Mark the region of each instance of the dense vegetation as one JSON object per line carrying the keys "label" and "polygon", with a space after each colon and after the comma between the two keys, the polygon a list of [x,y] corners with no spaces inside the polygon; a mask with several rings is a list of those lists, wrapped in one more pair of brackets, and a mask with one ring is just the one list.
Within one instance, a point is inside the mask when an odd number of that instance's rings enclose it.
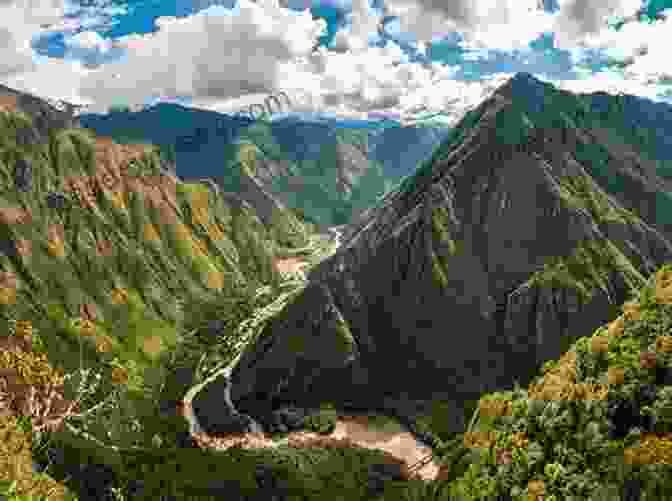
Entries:
{"label": "dense vegetation", "polygon": [[[167,154],[149,145],[119,145],[81,129],[53,130],[47,144],[26,144],[19,139],[31,126],[31,118],[20,112],[0,114],[0,228],[3,245],[0,261],[0,371],[4,387],[0,388],[0,492],[12,499],[154,499],[170,494],[182,499],[209,499],[215,493],[270,499],[267,492],[287,488],[306,497],[322,497],[329,488],[361,493],[358,498],[368,498],[367,465],[395,463],[381,452],[359,449],[346,442],[317,444],[304,450],[285,446],[272,453],[265,450],[218,453],[190,448],[186,421],[173,411],[188,389],[231,360],[260,329],[265,317],[279,308],[275,303],[301,284],[285,282],[272,264],[279,252],[291,250],[279,245],[279,236],[262,225],[252,209],[214,196],[206,186],[172,181],[163,168]],[[326,433],[333,427],[334,412],[327,409],[308,419],[307,427]]]}
{"label": "dense vegetation", "polygon": [[[107,166],[107,176],[131,179],[159,176],[165,154],[148,145],[118,150],[108,157],[98,139],[79,129],[55,131],[48,145],[25,145],[17,141],[22,129],[30,128],[30,118],[20,113],[0,114],[0,229],[4,247],[0,262],[0,374],[5,382],[0,389],[0,492],[17,501],[32,499],[162,499],[271,499],[426,500],[479,499],[542,500],[619,500],[641,491],[641,501],[670,498],[672,403],[672,266],[665,266],[646,282],[634,272],[631,284],[639,289],[615,321],[576,341],[560,360],[548,362],[530,385],[486,395],[468,407],[474,410],[468,429],[458,435],[444,430],[450,408],[439,400],[414,426],[434,438],[435,452],[443,464],[439,481],[420,481],[386,454],[327,439],[302,449],[285,444],[275,449],[212,451],[190,448],[186,421],[165,409],[181,398],[187,389],[233,359],[276,309],[268,307],[288,289],[273,267],[278,241],[247,208],[229,206],[200,185],[177,184],[169,211],[154,191],[132,184],[78,184],[76,179],[102,178],[101,166]],[[533,280],[549,286],[580,276],[599,288],[605,267],[619,266],[619,255],[583,245],[567,260],[554,260]],[[437,210],[432,219],[436,240],[451,241],[450,252],[461,252],[446,230],[445,215]],[[334,411],[328,408],[307,425],[326,434],[333,425]],[[576,180],[566,180],[567,203],[576,203],[585,187]],[[587,207],[605,217],[630,217],[629,213],[603,215],[598,197]],[[23,161],[32,174],[17,181],[16,168]],[[597,178],[609,159],[591,164]],[[455,142],[469,131],[465,125],[454,132]],[[437,253],[436,266],[439,280],[445,269]],[[472,113],[464,124],[475,124],[481,117]],[[418,176],[432,175],[425,166]]]}
{"label": "dense vegetation", "polygon": [[[321,145],[317,154],[307,154],[294,159],[275,138],[270,126],[261,124],[246,129],[242,137],[224,148],[224,166],[220,181],[227,191],[236,192],[240,190],[240,174],[255,175],[272,194],[292,209],[301,211],[308,220],[323,227],[341,225],[350,221],[354,214],[371,206],[390,186],[391,180],[386,178],[380,164],[371,160],[366,161],[366,169],[362,174],[356,171],[363,166],[348,167],[343,165],[343,154],[338,151],[338,143],[364,149],[366,136],[364,131],[338,131],[334,142]],[[349,178],[353,184],[346,190],[343,185]]]}

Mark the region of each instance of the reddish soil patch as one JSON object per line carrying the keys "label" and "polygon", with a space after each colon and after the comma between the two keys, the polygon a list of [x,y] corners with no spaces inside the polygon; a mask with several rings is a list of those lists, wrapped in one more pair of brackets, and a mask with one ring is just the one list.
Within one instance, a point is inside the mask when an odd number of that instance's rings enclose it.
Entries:
{"label": "reddish soil patch", "polygon": [[4,94],[0,96],[0,110],[10,112],[14,112],[18,110],[18,98],[14,95]]}
{"label": "reddish soil patch", "polygon": [[280,273],[297,273],[301,271],[308,263],[305,261],[297,258],[291,257],[292,258],[277,259],[275,263],[276,267]]}

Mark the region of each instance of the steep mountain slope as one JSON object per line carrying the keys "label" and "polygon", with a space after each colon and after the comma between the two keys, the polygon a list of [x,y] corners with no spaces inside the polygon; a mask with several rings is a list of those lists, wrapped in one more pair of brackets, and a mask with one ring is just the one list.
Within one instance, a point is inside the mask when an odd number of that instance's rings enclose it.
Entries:
{"label": "steep mountain slope", "polygon": [[436,147],[440,145],[450,132],[450,128],[444,128],[425,126],[415,127],[395,127],[385,128],[370,135],[369,146],[369,158],[384,164],[386,175],[396,178],[412,175],[419,164],[427,159]]}
{"label": "steep mountain slope", "polygon": [[583,336],[556,360],[550,360],[529,386],[483,395],[466,432],[455,442],[457,446],[445,457],[439,499],[460,499],[467,501],[486,499],[527,499],[541,495],[545,498],[598,500],[671,499],[670,406],[672,395],[670,391],[672,339],[664,326],[669,325],[672,268],[665,264],[622,307],[622,313],[610,322]]}
{"label": "steep mountain slope", "polygon": [[[505,86],[506,96],[524,105],[520,112],[538,128],[580,131],[583,140],[569,144],[576,159],[584,163],[598,184],[627,208],[640,213],[648,223],[662,230],[669,226],[672,210],[671,200],[667,192],[672,187],[666,179],[667,163],[672,156],[672,148],[668,138],[672,133],[672,107],[629,96],[612,96],[604,93],[580,94],[576,95],[558,90],[551,85],[537,80],[527,73],[520,73],[512,80],[517,84]],[[449,137],[434,153],[417,177],[405,179],[402,189],[412,189],[415,183],[431,173],[433,164],[447,157],[464,139],[481,118],[484,109],[480,106],[468,112],[458,126],[451,130]],[[535,136],[525,140],[534,142]]]}
{"label": "steep mountain slope", "polygon": [[635,147],[641,158],[655,164],[657,175],[667,178],[672,177],[672,141],[670,133],[672,129],[672,105],[662,102],[657,102],[631,95],[624,95],[614,96],[600,92],[581,96],[593,113],[594,118],[609,126],[599,128],[608,130],[612,137],[610,142],[613,147]]}
{"label": "steep mountain slope", "polygon": [[[456,432],[464,430],[464,413],[481,393],[509,386],[516,379],[525,384],[543,362],[559,356],[579,336],[587,334],[609,319],[628,295],[644,283],[644,277],[672,257],[672,247],[664,233],[664,215],[643,210],[667,196],[654,173],[644,180],[632,171],[638,160],[610,152],[607,161],[593,155],[606,149],[589,130],[577,127],[564,103],[562,114],[553,107],[536,113],[534,100],[575,99],[570,93],[547,93],[547,87],[523,74],[501,87],[458,125],[454,134],[424,166],[352,229],[337,253],[310,272],[308,287],[270,323],[233,372],[231,397],[238,408],[255,416],[282,402],[303,402],[322,398],[368,406],[386,405],[412,416],[411,401],[442,400],[453,408],[446,428]],[[605,169],[618,175],[625,191],[613,196],[603,188]],[[626,203],[640,207],[641,219],[628,210]]]}
{"label": "steep mountain slope", "polygon": [[[241,140],[227,146],[225,156],[226,162],[225,174],[217,178],[227,190],[242,193],[250,192],[251,179],[255,177],[254,183],[260,185],[267,194],[278,202],[294,209],[305,219],[323,228],[347,222],[352,216],[371,204],[388,189],[392,187],[392,180],[385,176],[382,166],[366,158],[366,133],[362,131],[337,131],[334,142],[325,142],[318,155],[292,152],[289,148],[276,143],[270,133],[272,129],[263,123],[249,128],[246,133],[247,140]],[[314,127],[324,127],[318,124]]]}
{"label": "steep mountain slope", "polygon": [[[76,450],[82,464],[98,462],[119,472],[125,456],[118,451],[148,448],[155,434],[177,448],[182,418],[163,416],[163,405],[173,406],[193,377],[196,363],[187,358],[185,346],[197,347],[197,357],[207,357],[211,348],[229,337],[257,302],[254,295],[263,285],[274,295],[282,279],[273,261],[286,250],[262,223],[252,207],[234,194],[216,194],[203,184],[183,182],[166,169],[154,144],[119,144],[81,128],[39,99],[6,93],[0,96],[0,234],[0,385],[1,475],[19,470],[14,462],[17,419],[33,414],[32,423],[43,439],[49,429],[51,438]],[[196,343],[193,330],[214,317],[220,322]],[[21,443],[21,472],[30,471],[30,441]],[[61,420],[66,404],[77,400],[76,415],[65,424]],[[99,478],[92,471],[82,470],[76,474],[85,489],[87,478]],[[28,493],[36,484],[20,477],[19,492]],[[101,492],[91,480],[94,499],[104,499]],[[31,398],[31,389],[39,389],[37,403]]]}
{"label": "steep mountain slope", "polygon": [[[307,500],[323,499],[334,491],[346,499],[369,500],[385,479],[409,480],[401,459],[342,440],[314,440],[299,447],[289,444],[265,451],[231,449],[222,453],[199,448],[191,441],[181,402],[187,392],[223,365],[230,364],[270,313],[302,286],[302,281],[283,279],[272,262],[282,254],[319,253],[312,234],[305,249],[285,249],[281,228],[292,227],[292,218],[271,223],[279,239],[262,222],[252,206],[236,193],[221,192],[216,186],[182,182],[167,168],[155,146],[148,144],[120,144],[82,129],[45,124],[44,143],[31,142],[38,136],[31,113],[14,106],[12,112],[0,111],[0,228],[3,246],[0,250],[0,497],[54,501],[190,499],[274,499],[291,494]],[[309,426],[321,433],[333,425],[333,409],[307,417]],[[36,101],[48,114],[50,106]]]}

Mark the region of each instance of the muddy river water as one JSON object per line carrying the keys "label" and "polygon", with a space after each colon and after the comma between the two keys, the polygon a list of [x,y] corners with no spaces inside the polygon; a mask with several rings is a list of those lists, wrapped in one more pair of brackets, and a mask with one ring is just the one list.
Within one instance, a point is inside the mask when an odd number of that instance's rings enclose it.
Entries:
{"label": "muddy river water", "polygon": [[[191,404],[193,397],[206,385],[220,377],[228,379],[240,356],[228,366],[218,371],[201,383],[191,388],[186,394],[183,400],[183,415],[189,424],[191,437],[202,448],[211,448],[222,450],[237,445],[247,448],[274,447],[289,443],[309,442],[320,438],[349,439],[360,447],[382,450],[404,461],[409,467],[430,456],[432,449],[421,442],[401,424],[391,418],[362,414],[338,414],[335,428],[330,435],[320,435],[314,432],[302,431],[291,432],[281,439],[272,439],[269,434],[265,433],[261,424],[252,419],[252,431],[248,433],[237,433],[226,436],[209,436],[202,428]],[[439,465],[433,460],[414,470],[423,480],[434,480],[439,472]],[[224,401],[232,414],[239,414],[230,398],[230,386],[226,386]]]}
{"label": "muddy river water", "polygon": [[[431,448],[420,441],[398,421],[388,417],[359,414],[341,414],[337,418],[335,429],[327,438],[341,439],[346,438],[362,447],[382,450],[402,460],[409,466],[414,465],[431,454]],[[209,436],[202,428],[191,404],[192,400],[197,393],[208,384],[221,377],[230,380],[230,375],[242,354],[242,351],[228,366],[217,371],[201,383],[191,388],[185,395],[183,402],[183,416],[188,421],[192,438],[202,448],[226,449],[235,445],[252,448],[263,447],[275,447],[287,443],[308,442],[324,436],[313,432],[301,431],[292,432],[281,439],[271,439],[270,435],[265,433],[261,424],[252,419],[252,431],[248,433],[239,433],[228,436]],[[433,460],[414,470],[424,480],[434,480],[438,474],[439,466]],[[223,401],[232,415],[240,414],[235,408],[230,397],[230,385],[226,385]],[[341,228],[330,228],[331,238],[340,245]],[[298,267],[298,262],[287,262],[287,266]]]}

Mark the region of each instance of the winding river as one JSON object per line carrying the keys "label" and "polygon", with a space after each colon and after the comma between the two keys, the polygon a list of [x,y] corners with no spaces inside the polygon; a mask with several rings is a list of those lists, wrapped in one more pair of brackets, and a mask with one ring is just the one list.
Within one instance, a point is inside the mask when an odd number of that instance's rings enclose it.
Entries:
{"label": "winding river", "polygon": [[[230,374],[242,355],[242,350],[229,365],[224,368],[217,371],[200,383],[190,388],[183,398],[184,408],[184,418],[188,421],[191,435],[205,433],[199,422],[191,404],[192,400],[199,391],[219,377],[223,377],[227,382],[224,394],[224,401],[231,415],[238,415],[242,414],[234,407],[230,397],[230,390],[231,386],[230,379]],[[263,428],[261,424],[248,415],[251,419],[252,433],[263,433]]]}
{"label": "winding river", "polygon": [[[386,424],[382,425],[370,414],[350,414],[338,413],[335,430],[327,437],[336,439],[347,438],[362,447],[383,450],[406,462],[410,466],[420,463],[424,465],[415,469],[416,473],[425,480],[434,480],[439,473],[439,465],[430,458],[433,449],[416,438],[410,429],[403,425],[399,421],[387,418]],[[264,433],[263,426],[247,414],[251,421],[251,432],[244,434],[233,434],[229,437],[211,437],[202,428],[192,406],[192,401],[196,394],[209,384],[222,376],[227,382],[223,395],[225,404],[232,415],[242,415],[233,405],[230,395],[230,376],[242,355],[243,349],[229,365],[216,371],[202,382],[190,388],[183,398],[183,416],[188,422],[191,436],[199,446],[223,450],[239,442],[246,447],[275,447],[282,444],[302,442],[307,443],[321,437],[316,433],[304,431],[291,432],[284,439],[274,440]],[[337,245],[341,243],[342,227],[333,227],[328,230]]]}

